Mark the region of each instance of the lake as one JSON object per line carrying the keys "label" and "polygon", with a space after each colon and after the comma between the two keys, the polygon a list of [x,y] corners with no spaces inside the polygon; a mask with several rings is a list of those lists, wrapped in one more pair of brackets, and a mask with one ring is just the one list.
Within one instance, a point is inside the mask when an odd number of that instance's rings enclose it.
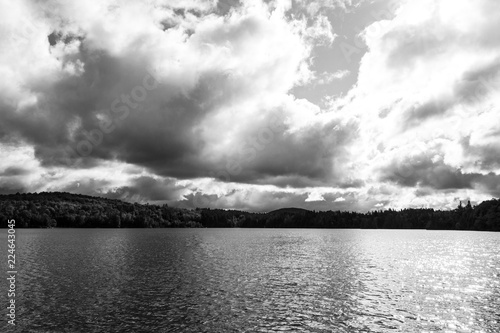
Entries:
{"label": "lake", "polygon": [[[13,332],[265,332],[286,331],[309,332],[498,332],[500,327],[500,233],[409,230],[211,229],[16,229],[17,286],[16,303],[16,330],[6,330],[7,280],[2,278],[2,331]],[[7,233],[4,228],[1,232],[2,270],[7,271]]]}

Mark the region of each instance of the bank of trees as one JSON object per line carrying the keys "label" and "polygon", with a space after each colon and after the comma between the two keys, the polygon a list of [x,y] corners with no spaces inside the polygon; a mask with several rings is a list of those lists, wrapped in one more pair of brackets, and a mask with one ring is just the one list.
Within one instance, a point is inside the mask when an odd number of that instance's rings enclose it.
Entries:
{"label": "bank of trees", "polygon": [[144,205],[116,200],[65,193],[53,192],[52,193],[1,195],[0,200],[0,219],[4,228],[8,219],[16,219],[16,227],[44,228],[51,227],[82,227],[121,228],[176,227],[200,227],[200,212],[170,207],[166,205]]}
{"label": "bank of trees", "polygon": [[367,213],[332,211],[317,212],[294,208],[282,209],[267,213],[252,213],[240,211],[213,209],[198,209],[192,210],[169,207],[165,205],[144,205],[116,200],[65,193],[54,192],[50,193],[0,195],[0,219],[2,227],[6,227],[7,219],[16,219],[16,227],[46,228],[51,227],[82,227],[127,228],[162,227],[229,227],[264,228],[373,228],[398,229],[480,230],[500,231],[500,200],[495,199],[484,202],[475,207],[460,204],[455,210],[447,211],[428,209],[414,209],[375,211]]}

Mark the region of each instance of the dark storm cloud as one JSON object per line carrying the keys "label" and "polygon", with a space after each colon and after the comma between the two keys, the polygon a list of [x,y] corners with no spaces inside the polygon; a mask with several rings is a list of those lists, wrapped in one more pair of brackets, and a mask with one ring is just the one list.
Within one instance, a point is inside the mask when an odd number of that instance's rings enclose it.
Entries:
{"label": "dark storm cloud", "polygon": [[500,187],[500,175],[493,173],[484,174],[476,173],[466,173],[461,170],[445,164],[442,161],[434,162],[426,156],[420,156],[419,158],[398,162],[394,162],[390,164],[382,171],[382,181],[390,181],[405,187],[420,187],[416,193],[417,196],[426,196],[433,190],[446,190],[469,189],[480,188],[493,195],[498,195]]}
{"label": "dark storm cloud", "polygon": [[[111,160],[116,158],[129,162],[153,168],[168,161],[182,172],[181,164],[192,155],[196,153],[199,145],[191,128],[202,115],[199,99],[180,96],[176,87],[164,85],[156,91],[148,91],[148,104],[141,104],[142,96],[137,100],[130,99],[131,93],[145,82],[150,85],[159,85],[140,63],[114,58],[105,54],[91,55],[82,52],[82,59],[85,64],[85,73],[80,77],[68,77],[51,86],[35,81],[33,90],[43,96],[41,102],[20,112],[11,107],[0,114],[2,132],[10,132],[34,145],[36,157],[45,165],[67,164],[68,166],[91,167],[98,165],[98,160]],[[171,100],[165,100],[160,97],[174,94]],[[125,101],[121,96],[130,96]]]}
{"label": "dark storm cloud", "polygon": [[488,142],[482,143],[471,143],[471,138],[470,136],[462,138],[461,145],[462,147],[467,154],[474,161],[474,165],[482,170],[487,171],[498,168],[500,167],[500,129],[499,131],[487,133],[492,140]]}
{"label": "dark storm cloud", "polygon": [[[193,85],[161,78],[148,70],[147,59],[133,53],[120,57],[101,51],[97,52],[87,45],[86,39],[82,36],[77,54],[64,55],[62,65],[80,63],[82,67],[81,75],[63,75],[52,81],[47,78],[39,78],[31,83],[31,91],[39,97],[36,103],[20,109],[14,104],[4,106],[0,118],[0,131],[10,138],[14,137],[33,145],[36,158],[45,166],[62,166],[74,168],[93,168],[109,160],[116,160],[145,167],[159,175],[184,179],[202,177],[215,177],[228,181],[259,183],[274,179],[282,186],[287,186],[327,181],[332,172],[334,160],[343,154],[343,147],[353,136],[354,124],[343,127],[334,122],[291,133],[285,109],[278,112],[281,128],[269,134],[266,125],[248,117],[248,127],[235,137],[228,137],[224,132],[220,132],[220,140],[234,140],[236,155],[220,156],[209,161],[203,158],[217,142],[207,142],[203,137],[213,129],[204,126],[204,120],[248,95],[256,93],[247,79],[216,70],[204,70]],[[191,42],[222,44],[232,41],[234,47],[245,49],[246,37],[263,33],[260,19],[249,17],[226,27],[208,30],[201,34],[193,34]],[[53,32],[46,41],[48,48],[72,42],[73,37]],[[221,174],[235,160],[241,170],[237,173]],[[231,131],[231,122],[241,122],[242,118],[225,116],[225,127]],[[264,108],[256,112],[267,114],[264,118],[268,120],[277,111]]]}
{"label": "dark storm cloud", "polygon": [[[268,18],[275,5],[247,5],[235,0],[226,0],[211,4],[171,5],[151,21],[149,3],[136,7],[118,6],[111,12],[94,13],[92,9],[74,16],[74,4],[51,2],[47,18],[51,26],[33,46],[43,48],[47,72],[26,78],[19,92],[24,100],[1,98],[0,127],[1,142],[18,141],[31,147],[42,170],[58,170],[58,175],[67,172],[66,177],[49,179],[53,184],[36,186],[49,189],[135,201],[176,201],[191,190],[176,184],[178,179],[214,178],[227,182],[306,188],[312,186],[355,186],[344,181],[342,165],[346,161],[347,147],[357,135],[357,123],[348,121],[319,119],[320,108],[304,100],[298,100],[287,92],[303,77],[297,70],[304,67],[311,48],[290,23],[276,13],[273,21]],[[153,176],[137,178],[137,172],[115,181],[81,177],[87,172],[95,177],[96,173],[85,169],[104,169],[111,163],[123,162]],[[269,196],[270,206],[296,205],[308,198],[308,194],[286,195],[275,191]],[[229,208],[238,205],[256,208],[234,193],[227,193],[225,203]],[[139,30],[115,18],[126,18],[137,10]],[[43,61],[36,57],[37,65]],[[43,3],[39,7],[46,11]]]}
{"label": "dark storm cloud", "polygon": [[316,125],[310,129],[306,128],[298,133],[288,134],[289,128],[285,125],[285,119],[279,121],[280,125],[272,129],[262,126],[248,129],[246,135],[248,141],[239,147],[234,155],[219,165],[216,175],[220,180],[241,182],[257,184],[271,184],[283,187],[291,186],[295,187],[320,186],[330,185],[340,174],[335,174],[336,161],[340,161],[345,154],[345,147],[356,135],[357,125],[353,123],[341,126],[335,121],[322,125]]}
{"label": "dark storm cloud", "polygon": [[[93,131],[101,129],[99,116],[110,116],[104,113],[112,105],[115,98],[119,98],[121,93],[128,93],[145,78],[147,73],[140,64],[114,58],[104,54],[96,55],[81,51],[79,60],[85,64],[85,71],[82,76],[67,76],[53,83],[45,82],[43,78],[32,82],[31,90],[39,96],[39,103],[17,111],[13,106],[6,105],[0,116],[2,131],[8,132],[25,140],[34,145],[36,157],[45,165],[49,165],[64,161],[69,149],[78,150],[77,144],[84,141],[88,141],[88,136],[92,136]],[[87,150],[81,150],[80,154],[76,154],[70,157],[89,166],[96,166],[94,158],[109,159],[113,158],[112,151],[103,148],[94,150],[86,156]],[[114,115],[117,119],[125,113],[117,109]],[[82,160],[78,157],[89,157]],[[102,92],[110,92],[109,96]],[[120,107],[125,104],[121,102]]]}
{"label": "dark storm cloud", "polygon": [[27,175],[31,173],[30,170],[22,168],[23,167],[17,167],[11,166],[2,171],[0,171],[0,177],[4,177],[19,176]]}
{"label": "dark storm cloud", "polygon": [[18,166],[10,166],[0,171],[0,194],[5,194],[28,191],[29,187],[26,183],[24,178],[28,175],[32,173],[31,170]]}
{"label": "dark storm cloud", "polygon": [[24,185],[22,181],[18,178],[6,177],[0,177],[0,194],[10,194],[20,192],[20,193],[28,191],[28,187]]}
{"label": "dark storm cloud", "polygon": [[[198,157],[206,146],[197,127],[207,115],[217,111],[223,104],[244,93],[244,86],[236,86],[228,73],[210,72],[203,75],[193,89],[186,93],[181,93],[178,88],[168,83],[153,82],[154,78],[141,64],[127,59],[117,59],[105,54],[91,55],[82,50],[80,59],[85,65],[85,73],[80,77],[66,77],[50,87],[42,82],[35,82],[33,89],[44,97],[40,103],[16,113],[12,107],[9,111],[1,114],[3,131],[12,131],[35,146],[35,155],[43,165],[63,165],[77,167],[95,167],[102,161],[115,159],[146,167],[160,175],[181,178],[205,177],[212,176],[226,167],[225,163],[213,165]],[[286,176],[291,180],[283,184],[283,177],[278,182],[286,186],[301,183],[301,179],[325,179],[332,168],[331,156],[341,154],[343,145],[353,136],[355,125],[337,130],[332,129],[339,124],[333,123],[318,127],[313,130],[290,135],[285,133],[289,129],[284,125],[286,118],[281,118],[282,127],[271,134],[261,133],[264,126],[248,126],[246,137],[258,140],[253,147],[244,141],[238,145],[252,155],[249,161],[237,161],[242,169],[239,173],[230,175],[230,181],[257,183],[263,178]],[[156,86],[147,93],[144,102],[130,99],[131,92],[145,83]],[[101,91],[109,91],[109,95],[102,95]],[[223,174],[218,177],[224,180]]]}
{"label": "dark storm cloud", "polygon": [[418,185],[431,187],[435,189],[457,189],[472,188],[472,182],[475,176],[471,174],[463,174],[461,170],[455,169],[440,162],[432,162],[428,156],[421,156],[417,159],[404,161],[394,162],[388,165],[382,172],[382,180],[394,182],[400,185],[410,187],[414,187]]}
{"label": "dark storm cloud", "polygon": [[482,190],[497,198],[500,198],[500,175],[498,175],[494,173],[490,173],[488,174],[479,176],[476,181],[481,190]]}

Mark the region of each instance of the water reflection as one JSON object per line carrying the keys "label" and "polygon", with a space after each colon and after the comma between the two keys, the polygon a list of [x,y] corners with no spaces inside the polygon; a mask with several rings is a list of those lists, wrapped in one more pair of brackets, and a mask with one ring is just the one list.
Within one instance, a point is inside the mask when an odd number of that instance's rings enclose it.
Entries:
{"label": "water reflection", "polygon": [[500,235],[495,233],[355,230],[250,230],[246,229],[112,230],[57,230],[18,230],[19,275],[18,314],[20,331],[53,332],[260,332],[287,331],[316,332],[429,332],[438,331],[461,332],[496,332],[499,318],[500,258],[497,250],[500,243]]}
{"label": "water reflection", "polygon": [[[478,318],[479,313],[483,315],[492,311],[484,311],[493,305],[485,303],[486,294],[498,293],[498,283],[494,278],[494,271],[499,269],[500,262],[495,249],[498,244],[498,237],[494,234],[478,234],[455,232],[439,232],[417,231],[404,233],[399,231],[374,231],[370,233],[360,233],[360,256],[366,258],[367,276],[363,280],[367,282],[367,292],[358,296],[364,300],[365,305],[362,309],[366,315],[359,316],[358,321],[366,321],[366,326],[375,332],[385,332],[389,328],[406,332],[411,326],[415,331],[430,332],[440,331],[455,332],[494,332],[497,322],[493,316]],[[379,316],[382,320],[374,321],[372,316]],[[493,303],[496,308],[500,305],[498,299]]]}

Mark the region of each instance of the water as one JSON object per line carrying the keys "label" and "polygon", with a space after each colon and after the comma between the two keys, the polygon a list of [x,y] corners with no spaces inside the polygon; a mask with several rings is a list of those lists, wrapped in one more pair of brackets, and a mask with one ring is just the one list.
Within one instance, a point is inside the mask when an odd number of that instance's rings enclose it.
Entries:
{"label": "water", "polygon": [[[499,332],[500,325],[500,233],[406,230],[334,230],[262,229],[66,229],[22,230],[17,229],[17,255],[18,273],[16,303],[17,330],[6,329],[6,310],[2,312],[1,331],[32,332],[263,332],[286,331],[315,332]],[[0,248],[2,252],[1,269],[6,272],[6,230],[2,230]],[[6,280],[2,278],[1,293],[2,308],[7,307]]]}

